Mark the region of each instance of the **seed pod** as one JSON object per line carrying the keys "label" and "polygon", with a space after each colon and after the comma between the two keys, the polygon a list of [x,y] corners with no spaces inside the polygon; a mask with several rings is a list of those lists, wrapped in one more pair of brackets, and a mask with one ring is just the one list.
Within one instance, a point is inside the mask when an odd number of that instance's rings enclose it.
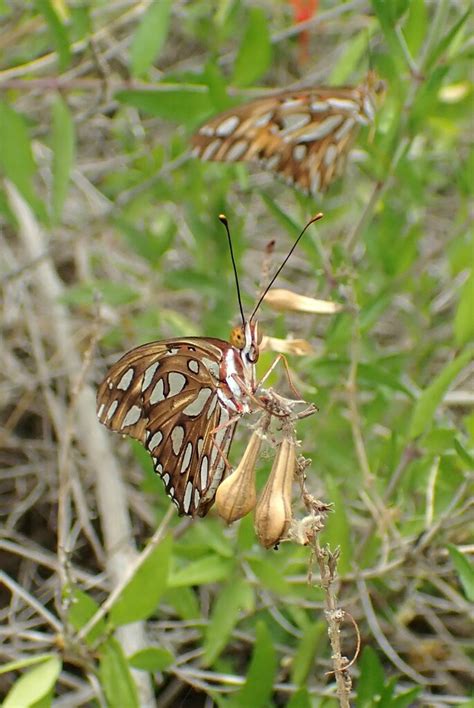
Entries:
{"label": "seed pod", "polygon": [[254,431],[252,435],[240,463],[233,473],[222,482],[217,490],[215,500],[217,513],[229,524],[243,517],[255,507],[256,501],[255,474],[255,468],[262,441],[261,433]]}
{"label": "seed pod", "polygon": [[333,314],[340,311],[344,308],[341,304],[331,301],[322,300],[298,294],[292,291],[284,289],[274,288],[265,295],[265,302],[270,305],[273,309],[283,311],[291,311],[320,314]]}
{"label": "seed pod", "polygon": [[264,548],[269,548],[277,544],[286,534],[292,519],[291,502],[293,481],[296,463],[295,440],[284,438],[275,458],[270,475],[258,501],[255,514],[255,530],[260,543]]}

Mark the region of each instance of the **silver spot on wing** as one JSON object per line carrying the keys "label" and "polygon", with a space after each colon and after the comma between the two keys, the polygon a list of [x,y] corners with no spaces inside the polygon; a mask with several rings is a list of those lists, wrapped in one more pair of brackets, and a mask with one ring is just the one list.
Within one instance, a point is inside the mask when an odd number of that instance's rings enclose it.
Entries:
{"label": "silver spot on wing", "polygon": [[121,428],[126,427],[130,425],[134,425],[140,418],[141,414],[141,409],[138,405],[133,405],[128,411],[122,423]]}
{"label": "silver spot on wing", "polygon": [[180,453],[184,437],[184,428],[178,425],[173,428],[171,433],[172,447],[173,451],[176,456]]}
{"label": "silver spot on wing", "polygon": [[145,370],[141,389],[143,393],[152,382],[154,375],[159,366],[159,362],[155,362],[155,363],[151,365]]}
{"label": "silver spot on wing", "polygon": [[124,390],[122,391],[127,391],[133,379],[134,375],[134,370],[131,366],[123,375],[117,385],[117,389]]}

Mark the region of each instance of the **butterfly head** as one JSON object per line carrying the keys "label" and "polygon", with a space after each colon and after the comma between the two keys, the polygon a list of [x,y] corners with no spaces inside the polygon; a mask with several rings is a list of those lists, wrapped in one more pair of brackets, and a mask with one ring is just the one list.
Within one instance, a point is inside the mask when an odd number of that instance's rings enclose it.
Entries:
{"label": "butterfly head", "polygon": [[230,343],[242,352],[241,356],[246,363],[253,364],[258,360],[259,352],[259,348],[262,338],[258,331],[258,323],[246,321],[242,324],[238,325],[232,329],[230,336]]}

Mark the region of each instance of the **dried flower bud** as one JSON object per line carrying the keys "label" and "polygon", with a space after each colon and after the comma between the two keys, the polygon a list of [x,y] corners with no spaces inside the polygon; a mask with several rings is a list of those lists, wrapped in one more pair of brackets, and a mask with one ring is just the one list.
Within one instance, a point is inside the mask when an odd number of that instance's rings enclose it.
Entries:
{"label": "dried flower bud", "polygon": [[266,548],[276,545],[286,534],[292,519],[291,502],[293,481],[296,463],[295,440],[284,438],[277,452],[270,475],[258,501],[255,514],[255,528],[260,544]]}
{"label": "dried flower bud", "polygon": [[260,351],[269,350],[286,354],[293,354],[299,356],[304,356],[313,353],[314,349],[308,341],[303,339],[284,339],[266,336],[264,334],[260,347],[259,346]]}
{"label": "dried flower bud", "polygon": [[289,290],[276,288],[270,290],[265,296],[265,302],[274,309],[285,311],[293,311],[320,314],[333,314],[342,310],[344,306],[335,302],[317,299],[295,293]]}
{"label": "dried flower bud", "polygon": [[227,523],[231,523],[243,517],[255,507],[256,501],[255,474],[255,468],[262,441],[262,436],[258,431],[254,431],[247,446],[241,461],[233,473],[222,482],[217,490],[215,499],[217,512]]}

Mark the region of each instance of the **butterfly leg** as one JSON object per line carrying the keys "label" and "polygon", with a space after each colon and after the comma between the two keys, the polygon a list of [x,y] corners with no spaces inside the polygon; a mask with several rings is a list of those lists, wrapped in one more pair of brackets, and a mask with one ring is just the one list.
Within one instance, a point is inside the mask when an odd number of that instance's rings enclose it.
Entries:
{"label": "butterfly leg", "polygon": [[231,465],[226,455],[220,446],[215,439],[216,433],[225,429],[236,424],[241,417],[241,413],[237,413],[231,417],[226,422],[219,425],[212,429],[209,434],[211,437],[212,443],[216,448],[221,458],[224,462],[227,469],[231,470]]}
{"label": "butterfly leg", "polygon": [[293,383],[288,362],[285,356],[280,353],[276,358],[270,367],[258,383],[258,387],[262,385],[281,361],[284,367],[289,387],[293,392],[299,400],[303,400],[301,395]]}

